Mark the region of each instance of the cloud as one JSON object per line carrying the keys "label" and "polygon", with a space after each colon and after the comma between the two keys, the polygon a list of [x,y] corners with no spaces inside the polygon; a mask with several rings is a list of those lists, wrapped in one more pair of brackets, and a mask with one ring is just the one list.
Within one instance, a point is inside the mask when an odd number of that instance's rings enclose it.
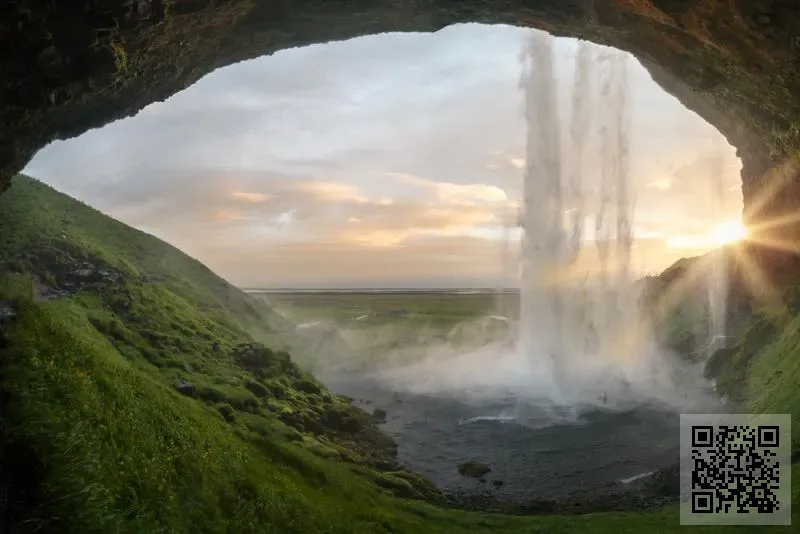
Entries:
{"label": "cloud", "polygon": [[359,188],[350,184],[322,181],[311,181],[309,182],[301,182],[295,185],[296,189],[301,192],[307,193],[325,202],[338,202],[363,204],[369,202],[367,198],[362,196]]}
{"label": "cloud", "polygon": [[230,196],[235,199],[251,203],[262,203],[271,198],[271,195],[267,195],[262,193],[258,193],[239,191],[233,191]]}
{"label": "cloud", "polygon": [[460,204],[478,202],[508,202],[508,196],[504,190],[496,186],[484,184],[459,184],[448,182],[439,182],[406,173],[386,172],[386,176],[402,183],[429,190],[434,193],[439,201],[455,204]]}
{"label": "cloud", "polygon": [[[501,267],[506,223],[515,219],[526,155],[517,52],[528,30],[505,26],[457,25],[433,34],[386,34],[287,50],[220,69],[164,102],[150,105],[135,118],[119,121],[75,139],[48,145],[25,171],[121,220],[151,232],[189,252],[236,283],[252,285],[386,284],[390,285],[487,284],[505,276]],[[636,237],[650,270],[669,263],[683,250],[665,245],[673,237],[703,235],[718,219],[738,215],[742,205],[737,162],[733,151],[712,128],[656,86],[644,69],[632,62],[631,174],[636,196]],[[570,95],[575,41],[558,39],[556,60],[559,94]],[[595,185],[601,170],[595,149],[586,165],[587,208],[597,208]],[[718,213],[711,208],[717,181],[725,204]],[[570,98],[564,97],[559,108],[566,134]],[[713,158],[724,152],[724,166]]]}

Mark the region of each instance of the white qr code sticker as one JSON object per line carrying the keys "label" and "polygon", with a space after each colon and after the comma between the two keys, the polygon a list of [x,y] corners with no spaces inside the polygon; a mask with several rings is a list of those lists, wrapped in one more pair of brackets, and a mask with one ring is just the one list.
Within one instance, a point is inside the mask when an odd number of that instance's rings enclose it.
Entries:
{"label": "white qr code sticker", "polygon": [[787,414],[682,414],[680,422],[681,478],[680,520],[682,525],[791,525],[791,416]]}

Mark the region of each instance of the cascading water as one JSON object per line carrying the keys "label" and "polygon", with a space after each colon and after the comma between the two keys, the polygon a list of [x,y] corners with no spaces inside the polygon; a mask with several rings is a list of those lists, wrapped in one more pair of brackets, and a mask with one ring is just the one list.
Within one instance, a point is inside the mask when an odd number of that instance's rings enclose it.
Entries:
{"label": "cascading water", "polygon": [[551,35],[534,32],[522,54],[523,70],[521,85],[525,92],[525,115],[527,127],[526,162],[524,173],[522,225],[524,230],[521,255],[520,342],[535,370],[547,367],[557,389],[563,387],[566,379],[564,364],[562,322],[562,292],[556,280],[548,279],[561,273],[571,256],[565,248],[572,244],[564,227],[562,175],[560,144],[561,140]]}
{"label": "cascading water", "polygon": [[[709,356],[719,349],[725,347],[726,333],[727,281],[727,249],[722,246],[711,252],[711,264],[707,286],[708,290],[709,322],[709,340],[707,354]],[[717,149],[712,157],[710,169],[712,188],[712,195],[716,218],[720,221],[724,213],[725,204],[724,199],[724,156],[720,149]]]}
{"label": "cascading water", "polygon": [[[623,345],[631,328],[638,320],[637,301],[630,278],[633,206],[628,168],[628,119],[627,56],[620,52],[608,52],[594,59],[589,44],[581,42],[577,53],[570,130],[563,155],[557,97],[557,83],[553,66],[553,37],[534,31],[523,52],[523,74],[521,85],[525,95],[525,115],[527,127],[526,164],[524,176],[522,225],[524,230],[521,259],[520,345],[536,375],[549,374],[556,398],[572,397],[578,384],[576,378],[589,367],[595,369],[619,358],[626,349]],[[601,166],[600,184],[586,183],[586,159],[592,120],[592,64],[602,67],[598,116]],[[597,258],[583,274],[575,268],[583,254],[584,226],[593,214]],[[590,194],[598,195],[596,212],[586,210]]]}

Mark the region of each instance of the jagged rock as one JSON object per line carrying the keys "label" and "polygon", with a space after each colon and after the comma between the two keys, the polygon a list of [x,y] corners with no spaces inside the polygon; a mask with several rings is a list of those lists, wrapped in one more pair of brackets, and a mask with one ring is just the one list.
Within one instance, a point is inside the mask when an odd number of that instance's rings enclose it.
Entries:
{"label": "jagged rock", "polygon": [[188,396],[194,396],[196,390],[195,386],[188,382],[181,380],[175,386],[176,391],[177,391],[183,395]]}
{"label": "jagged rock", "polygon": [[463,476],[473,478],[480,479],[490,472],[491,472],[491,468],[485,464],[475,461],[467,461],[458,465],[458,471]]}
{"label": "jagged rock", "polygon": [[[124,278],[122,274],[103,267],[84,262],[79,263],[68,256],[65,258],[40,258],[42,264],[47,271],[34,281],[34,300],[39,301],[47,301],[73,295],[83,291],[104,289],[120,282]],[[122,298],[128,303],[125,309],[129,309],[129,303],[133,301],[134,297],[129,291]]]}

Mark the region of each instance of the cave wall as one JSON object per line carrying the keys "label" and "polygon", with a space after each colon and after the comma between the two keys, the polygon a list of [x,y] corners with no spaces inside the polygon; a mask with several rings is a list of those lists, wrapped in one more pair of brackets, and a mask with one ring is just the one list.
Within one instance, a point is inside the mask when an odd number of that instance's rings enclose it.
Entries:
{"label": "cave wall", "polygon": [[[0,8],[0,191],[48,141],[76,136],[85,131],[133,114],[151,102],[163,100],[216,68],[290,47],[388,31],[432,31],[459,22],[502,23],[541,28],[556,35],[578,37],[630,51],[648,68],[657,82],[716,127],[736,146],[743,163],[743,197],[750,207],[769,181],[767,171],[788,159],[800,145],[800,13],[794,0],[250,0],[5,0]],[[750,217],[758,219],[776,212],[793,211],[800,200],[794,167],[773,200],[761,203]]]}

